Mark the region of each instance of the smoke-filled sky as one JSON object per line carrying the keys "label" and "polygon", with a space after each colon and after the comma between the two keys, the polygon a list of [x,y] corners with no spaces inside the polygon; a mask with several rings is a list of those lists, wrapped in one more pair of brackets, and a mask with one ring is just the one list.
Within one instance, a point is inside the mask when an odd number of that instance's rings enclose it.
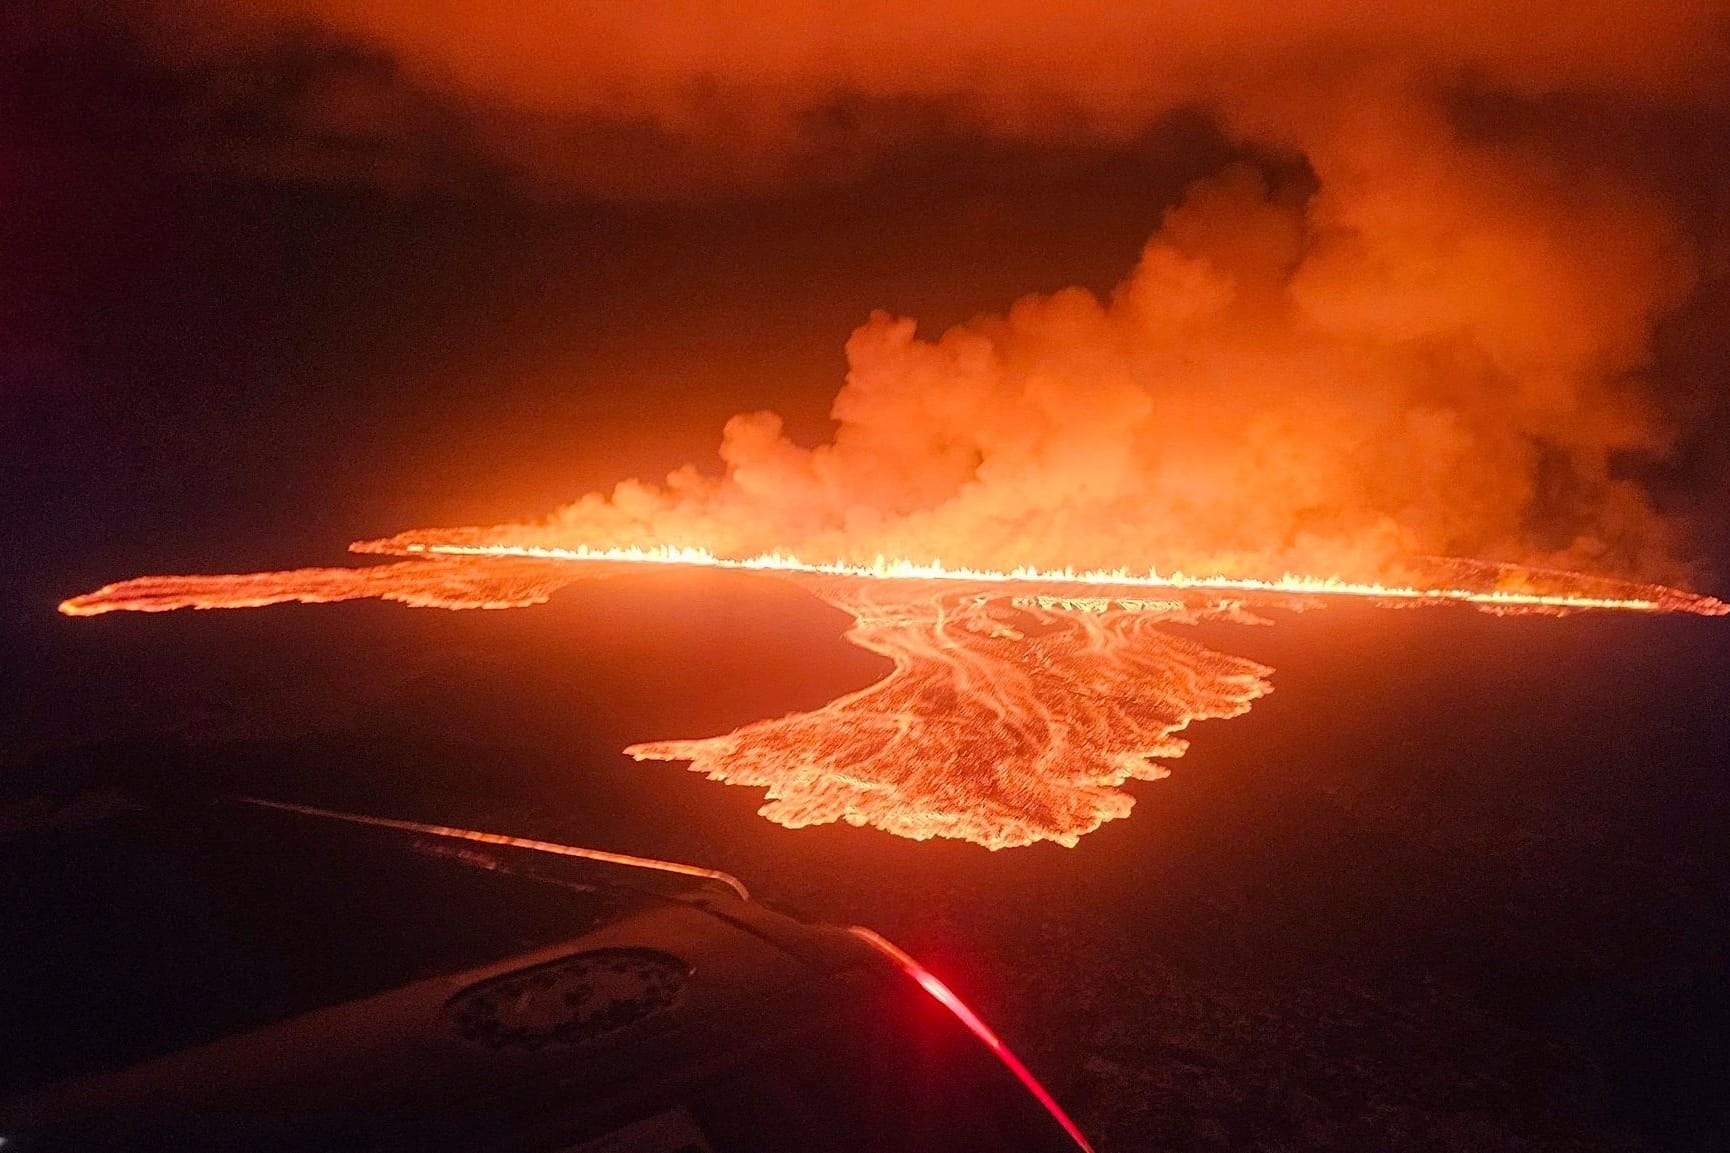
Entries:
{"label": "smoke-filled sky", "polygon": [[[1301,147],[1316,143],[1342,111],[1367,99],[1431,102],[1466,84],[1528,99],[1575,92],[1681,104],[1720,97],[1727,54],[1722,6],[1706,3],[1539,3],[1514,6],[1471,0],[1444,5],[1327,0],[1301,5],[1085,2],[1060,6],[1018,1],[937,5],[904,2],[815,5],[794,2],[571,4],[548,0],[451,4],[436,10],[395,0],[137,0],[133,26],[163,56],[211,72],[214,101],[241,105],[257,100],[257,57],[299,55],[302,80],[270,110],[313,142],[400,136],[406,150],[444,129],[522,173],[632,195],[845,174],[875,152],[895,150],[926,119],[950,117],[993,133],[1051,139],[1078,133],[1123,141],[1171,107],[1200,102],[1219,108],[1238,132]],[[305,60],[340,46],[351,54],[320,69]]]}
{"label": "smoke-filled sky", "polygon": [[[28,210],[4,238],[22,257],[4,333],[15,394],[53,377],[124,425],[128,387],[147,397],[138,418],[226,439],[342,445],[394,495],[369,507],[435,519],[533,520],[518,534],[572,543],[668,542],[858,558],[877,553],[975,563],[1383,572],[1403,556],[1444,552],[1677,579],[1720,546],[1730,225],[1730,16],[1722,3],[981,5],[624,4],[141,0],[12,16],[8,191]],[[239,348],[110,370],[119,350],[162,350],[161,325],[220,328],[221,300],[151,284],[138,317],[91,290],[117,263],[138,273],[159,249],[178,278],[208,269],[212,297],[240,297]],[[528,461],[540,476],[467,502],[450,494]],[[42,475],[75,473],[60,433]],[[234,238],[261,240],[265,255],[236,267]],[[296,343],[316,339],[357,348],[350,362]],[[149,438],[118,436],[149,471]],[[250,467],[241,446],[207,480]],[[365,437],[346,419],[364,393]],[[290,289],[258,287],[289,269]]]}

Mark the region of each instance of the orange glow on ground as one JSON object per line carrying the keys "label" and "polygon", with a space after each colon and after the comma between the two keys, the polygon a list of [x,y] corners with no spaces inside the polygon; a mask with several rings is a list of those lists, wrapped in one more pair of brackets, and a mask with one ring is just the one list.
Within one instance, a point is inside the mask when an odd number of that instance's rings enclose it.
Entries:
{"label": "orange glow on ground", "polygon": [[792,581],[854,618],[846,640],[891,661],[883,679],[808,712],[753,722],[726,734],[636,743],[624,751],[639,761],[683,761],[710,779],[764,790],[763,816],[790,828],[837,822],[874,827],[908,839],[955,838],[998,849],[1051,841],[1065,846],[1132,809],[1126,781],[1159,779],[1188,746],[1180,734],[1194,720],[1239,716],[1270,690],[1271,669],[1171,634],[1163,625],[1211,618],[1256,623],[1258,609],[1308,607],[1347,597],[1387,606],[1465,604],[1491,613],[1676,612],[1722,615],[1730,608],[1714,599],[1660,586],[1459,561],[1424,562],[1440,579],[1422,584],[1368,583],[1290,575],[1269,579],[1112,571],[981,571],[886,560],[867,565],[812,563],[778,554],[733,560],[695,549],[600,549],[389,541],[357,543],[357,551],[408,553],[410,558],[370,567],[309,569],[224,576],[147,577],[110,585],[60,605],[67,615],[384,598],[419,607],[502,608],[538,604],[574,580],[661,565],[753,571]]}

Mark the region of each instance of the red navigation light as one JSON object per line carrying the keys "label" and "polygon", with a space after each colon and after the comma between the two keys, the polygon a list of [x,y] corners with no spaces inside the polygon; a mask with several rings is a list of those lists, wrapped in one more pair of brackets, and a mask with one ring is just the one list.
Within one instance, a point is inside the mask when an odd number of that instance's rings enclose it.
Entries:
{"label": "red navigation light", "polygon": [[850,931],[891,959],[935,999],[947,1008],[983,1043],[987,1046],[1046,1109],[1085,1153],[1093,1153],[1092,1147],[1075,1124],[1034,1076],[990,1028],[951,990],[938,978],[902,949],[870,929],[854,925]]}

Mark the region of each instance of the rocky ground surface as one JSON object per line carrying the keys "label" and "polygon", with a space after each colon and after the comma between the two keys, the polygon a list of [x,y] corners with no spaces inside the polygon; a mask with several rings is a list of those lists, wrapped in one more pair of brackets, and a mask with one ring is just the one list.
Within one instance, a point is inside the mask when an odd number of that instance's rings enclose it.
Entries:
{"label": "rocky ground surface", "polygon": [[956,842],[915,843],[845,826],[786,831],[755,816],[760,795],[617,755],[631,740],[699,735],[822,701],[877,674],[876,664],[835,639],[845,622],[774,587],[742,594],[724,614],[695,608],[668,582],[591,592],[527,613],[449,615],[367,606],[74,623],[44,651],[33,691],[12,699],[15,737],[0,784],[0,846],[17,853],[174,791],[239,791],[568,840],[710,864],[744,876],[758,895],[824,920],[873,925],[940,972],[1039,1072],[1104,1150],[1702,1150],[1722,1148],[1730,1131],[1724,1037],[1730,1026],[1730,874],[1718,851],[1730,838],[1730,653],[1720,620],[1644,619],[1497,620],[1460,611],[1307,613],[1262,630],[1213,625],[1189,634],[1274,667],[1275,693],[1242,719],[1201,724],[1169,780],[1132,786],[1137,808],[1070,849],[1048,845],[994,853]]}

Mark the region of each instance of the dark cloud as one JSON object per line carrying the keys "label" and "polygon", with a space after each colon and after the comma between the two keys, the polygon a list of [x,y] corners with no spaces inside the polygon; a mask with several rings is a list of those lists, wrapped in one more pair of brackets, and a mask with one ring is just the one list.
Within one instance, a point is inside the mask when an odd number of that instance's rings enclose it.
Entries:
{"label": "dark cloud", "polygon": [[1323,3],[1276,10],[1260,4],[1161,5],[988,3],[813,6],[799,3],[571,5],[548,0],[457,5],[430,16],[424,6],[395,0],[130,0],[98,9],[174,67],[207,74],[211,127],[252,129],[277,163],[318,173],[376,165],[393,176],[462,142],[537,185],[576,185],[622,195],[765,187],[785,180],[839,178],[930,133],[965,129],[1054,142],[1085,136],[1121,142],[1173,107],[1196,102],[1217,106],[1243,134],[1301,141],[1317,106],[1380,76],[1435,90],[1466,84],[1532,98],[1558,92],[1607,92],[1672,104],[1716,101],[1723,93],[1727,55],[1723,12],[1711,4],[1546,3],[1521,6]]}

